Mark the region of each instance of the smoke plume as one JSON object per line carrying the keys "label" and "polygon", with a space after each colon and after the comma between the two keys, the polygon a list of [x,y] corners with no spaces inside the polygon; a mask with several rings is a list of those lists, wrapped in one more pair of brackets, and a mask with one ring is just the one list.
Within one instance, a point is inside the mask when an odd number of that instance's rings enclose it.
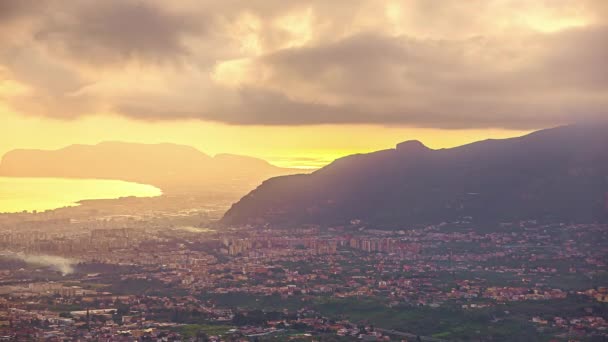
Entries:
{"label": "smoke plume", "polygon": [[74,265],[77,261],[70,259],[58,256],[36,254],[12,253],[9,256],[23,261],[29,264],[34,264],[49,267],[62,273],[62,275],[66,275],[70,274],[74,272],[73,263]]}

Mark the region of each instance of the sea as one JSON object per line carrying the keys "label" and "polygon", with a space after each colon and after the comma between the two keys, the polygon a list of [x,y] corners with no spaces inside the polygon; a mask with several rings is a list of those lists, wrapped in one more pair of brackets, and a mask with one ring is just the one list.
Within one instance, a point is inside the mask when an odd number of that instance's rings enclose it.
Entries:
{"label": "sea", "polygon": [[140,197],[153,197],[162,195],[162,190],[151,185],[115,180],[89,179],[43,178],[0,177],[0,213],[31,212],[38,212],[71,206],[77,206],[79,201],[97,199],[112,199],[131,196]]}

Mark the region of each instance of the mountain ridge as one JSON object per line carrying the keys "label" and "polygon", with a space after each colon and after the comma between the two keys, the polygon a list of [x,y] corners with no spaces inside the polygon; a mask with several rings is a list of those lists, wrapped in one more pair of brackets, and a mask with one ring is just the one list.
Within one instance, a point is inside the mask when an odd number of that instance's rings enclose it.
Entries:
{"label": "mountain ridge", "polygon": [[229,191],[246,192],[268,177],[303,172],[302,170],[288,169],[275,166],[264,160],[252,157],[229,154],[219,154],[211,156],[191,146],[168,143],[148,144],[108,141],[93,145],[79,144],[71,145],[55,150],[27,149],[16,149],[5,153],[0,162],[0,176],[17,177],[48,177],[113,179],[150,184],[160,187],[165,192],[198,192],[213,189],[224,189]]}
{"label": "mountain ridge", "polygon": [[608,136],[608,124],[563,126],[539,131],[520,137],[505,139],[490,139],[452,148],[434,150],[426,148],[422,143],[410,141],[398,144],[395,148],[341,158],[308,175],[279,177],[268,180],[231,207],[222,220],[226,224],[345,224],[354,219],[380,226],[394,227],[401,225],[425,223],[471,217],[480,220],[506,220],[530,218],[545,218],[559,220],[606,220],[608,216]]}

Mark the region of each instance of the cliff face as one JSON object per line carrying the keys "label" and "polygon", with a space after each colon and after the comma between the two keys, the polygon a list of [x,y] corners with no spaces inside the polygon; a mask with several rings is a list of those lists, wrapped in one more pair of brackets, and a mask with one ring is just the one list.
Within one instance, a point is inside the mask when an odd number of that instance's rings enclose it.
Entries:
{"label": "cliff face", "polygon": [[493,221],[529,218],[540,219],[596,221],[608,219],[608,125],[581,125],[555,128],[536,132],[523,137],[503,140],[487,140],[451,149],[431,150],[415,140],[402,143],[395,149],[345,157],[309,175],[286,176],[270,179],[232,206],[223,219],[225,224],[268,223],[294,225],[306,223],[323,224],[341,224],[357,219],[379,226],[396,227],[417,223],[431,223],[471,216],[474,220]]}
{"label": "cliff face", "polygon": [[139,144],[115,142],[105,142],[95,145],[73,145],[56,151],[30,150],[13,150],[4,155],[0,164],[0,176],[31,177],[97,178],[108,179],[116,179],[151,184],[161,187],[165,192],[182,191],[208,191],[212,189],[221,189],[243,193],[250,190],[265,179],[275,176],[295,173],[299,170],[279,168],[259,159],[249,157],[232,155],[221,155],[211,157],[189,146],[169,144]]}

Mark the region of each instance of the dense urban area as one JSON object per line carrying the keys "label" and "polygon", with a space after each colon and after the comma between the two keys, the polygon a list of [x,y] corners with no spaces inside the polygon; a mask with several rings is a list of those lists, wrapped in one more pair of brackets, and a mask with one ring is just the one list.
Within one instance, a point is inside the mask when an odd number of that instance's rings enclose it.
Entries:
{"label": "dense urban area", "polygon": [[[312,225],[293,228],[261,226],[223,227],[214,224],[229,203],[220,201],[214,206],[194,206],[187,199],[126,199],[85,203],[81,206],[45,212],[0,215],[0,340],[197,341],[439,341],[462,340],[493,341],[605,341],[608,337],[608,225],[527,221],[477,224],[467,216],[458,221],[380,230],[356,219],[344,226],[322,227]],[[178,203],[170,209],[162,201]]]}

